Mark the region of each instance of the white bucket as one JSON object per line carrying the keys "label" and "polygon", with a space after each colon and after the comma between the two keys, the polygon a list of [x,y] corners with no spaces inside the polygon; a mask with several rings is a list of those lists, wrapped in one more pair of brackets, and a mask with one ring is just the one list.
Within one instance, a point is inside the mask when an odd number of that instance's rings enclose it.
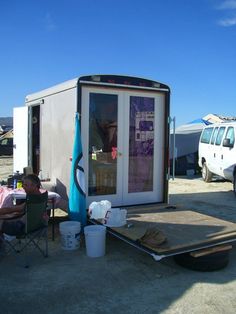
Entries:
{"label": "white bucket", "polygon": [[86,252],[87,256],[92,257],[100,257],[105,255],[106,237],[106,228],[105,226],[95,225],[92,225],[84,227],[85,240],[86,248]]}
{"label": "white bucket", "polygon": [[62,222],[59,224],[59,228],[61,236],[61,243],[62,249],[67,250],[74,250],[79,248],[80,246],[80,234],[81,226],[80,222],[74,221],[65,221],[67,222]]}

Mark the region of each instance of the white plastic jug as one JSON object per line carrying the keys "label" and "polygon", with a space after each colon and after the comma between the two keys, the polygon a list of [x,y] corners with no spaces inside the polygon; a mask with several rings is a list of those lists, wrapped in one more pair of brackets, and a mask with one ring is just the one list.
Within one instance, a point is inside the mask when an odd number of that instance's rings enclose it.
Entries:
{"label": "white plastic jug", "polygon": [[126,222],[127,210],[125,209],[116,208],[112,208],[108,210],[105,217],[105,223],[107,226],[116,227],[122,226],[126,224]]}
{"label": "white plastic jug", "polygon": [[104,219],[105,217],[106,212],[111,208],[111,203],[107,200],[103,200],[99,202],[92,202],[89,206],[89,214],[92,219]]}

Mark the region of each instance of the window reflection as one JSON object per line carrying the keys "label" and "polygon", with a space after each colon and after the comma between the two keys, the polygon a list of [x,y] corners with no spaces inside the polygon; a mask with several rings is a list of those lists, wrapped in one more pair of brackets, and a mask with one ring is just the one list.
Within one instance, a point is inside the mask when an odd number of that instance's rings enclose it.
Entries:
{"label": "window reflection", "polygon": [[91,93],[89,101],[89,195],[97,195],[116,194],[117,162],[117,116],[118,110],[117,106],[118,100],[118,95]]}
{"label": "window reflection", "polygon": [[136,192],[153,191],[153,165],[154,143],[154,98],[144,97],[140,97],[130,96],[130,114],[129,149],[129,172],[128,191],[129,193]]}

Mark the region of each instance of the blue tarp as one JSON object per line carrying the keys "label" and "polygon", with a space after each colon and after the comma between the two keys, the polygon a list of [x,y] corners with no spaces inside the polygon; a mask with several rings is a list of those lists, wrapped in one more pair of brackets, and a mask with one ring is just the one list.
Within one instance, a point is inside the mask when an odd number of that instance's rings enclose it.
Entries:
{"label": "blue tarp", "polygon": [[212,124],[212,123],[208,121],[201,118],[197,119],[196,119],[186,124],[202,124],[200,123],[207,125]]}

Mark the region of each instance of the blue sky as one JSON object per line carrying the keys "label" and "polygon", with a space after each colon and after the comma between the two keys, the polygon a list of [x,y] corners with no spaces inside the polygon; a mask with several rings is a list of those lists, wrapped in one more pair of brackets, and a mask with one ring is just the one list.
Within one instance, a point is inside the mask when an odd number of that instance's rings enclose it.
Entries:
{"label": "blue sky", "polygon": [[24,105],[24,100],[26,95],[82,75],[91,74],[119,74],[143,77],[166,83],[171,89],[171,116],[176,118],[176,125],[183,124],[210,113],[214,113],[229,116],[236,116],[235,108],[236,96],[236,0],[45,0],[0,0],[0,48],[0,116],[13,116],[13,107]]}

